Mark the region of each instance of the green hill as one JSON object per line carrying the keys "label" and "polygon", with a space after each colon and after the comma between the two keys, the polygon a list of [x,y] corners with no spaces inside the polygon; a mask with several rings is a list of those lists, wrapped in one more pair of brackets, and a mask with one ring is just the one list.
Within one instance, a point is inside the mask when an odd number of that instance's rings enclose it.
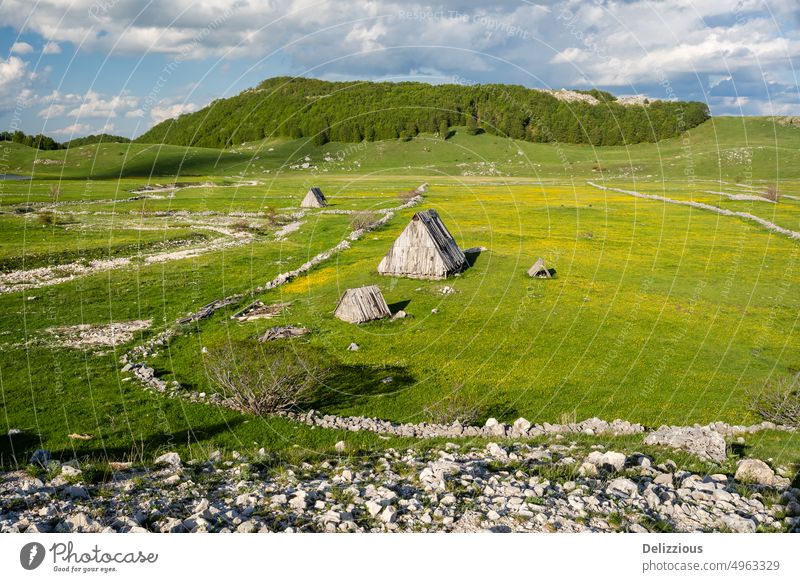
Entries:
{"label": "green hill", "polygon": [[471,133],[485,132],[532,142],[552,142],[600,145],[620,145],[656,141],[674,136],[708,119],[708,109],[704,103],[655,101],[644,105],[623,105],[612,95],[599,91],[572,93],[570,100],[560,99],[548,92],[515,85],[432,85],[415,82],[330,82],[312,79],[276,77],[231,98],[216,100],[202,110],[160,123],[138,138],[137,142],[210,147],[227,147],[268,137],[306,138],[318,145],[331,141],[347,143],[391,139],[409,139],[421,133],[446,134],[452,126],[466,126]]}
{"label": "green hill", "polygon": [[255,178],[282,173],[317,179],[323,175],[376,172],[395,175],[508,176],[543,178],[587,178],[686,179],[688,175],[700,179],[784,180],[800,178],[800,130],[764,117],[718,117],[707,121],[680,136],[653,143],[597,148],[589,145],[533,143],[487,134],[471,135],[465,127],[450,128],[451,137],[445,140],[433,133],[422,133],[407,142],[399,139],[353,143],[334,142],[318,145],[305,138],[282,138],[251,141],[226,150],[170,145],[104,143],[53,151],[40,151],[11,142],[0,144],[9,163],[5,171],[42,178],[105,178],[163,176],[234,176]]}

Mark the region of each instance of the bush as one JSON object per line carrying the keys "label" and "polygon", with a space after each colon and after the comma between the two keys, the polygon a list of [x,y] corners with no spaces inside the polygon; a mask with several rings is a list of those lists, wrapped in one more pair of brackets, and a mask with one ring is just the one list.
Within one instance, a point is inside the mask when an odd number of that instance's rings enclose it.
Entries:
{"label": "bush", "polygon": [[310,402],[316,390],[330,376],[330,367],[318,357],[297,344],[278,346],[264,346],[251,342],[235,342],[210,350],[205,358],[206,371],[211,382],[227,400],[231,407],[242,412],[261,415],[283,412],[302,407]]}
{"label": "bush", "polygon": [[63,223],[64,221],[58,217],[56,213],[49,211],[38,213],[38,221],[44,226],[57,226]]}
{"label": "bush", "polygon": [[398,196],[401,202],[405,204],[409,202],[420,194],[414,189],[400,193]]}
{"label": "bush", "polygon": [[755,412],[764,420],[778,424],[800,428],[800,373],[793,376],[782,377],[766,384],[763,389],[752,398],[751,409]]}
{"label": "bush", "polygon": [[49,187],[49,196],[53,202],[57,202],[60,196],[62,191],[60,186],[54,184]]}
{"label": "bush", "polygon": [[476,425],[484,413],[480,405],[463,393],[463,386],[458,386],[452,393],[440,400],[435,401],[424,409],[425,416],[428,422],[445,425],[457,422],[463,425]]}
{"label": "bush", "polygon": [[768,185],[763,193],[763,197],[774,202],[778,202],[780,198],[780,193],[776,185]]}
{"label": "bush", "polygon": [[354,213],[350,225],[352,230],[359,230],[367,228],[377,221],[379,217],[378,213],[366,211],[368,212],[358,212]]}

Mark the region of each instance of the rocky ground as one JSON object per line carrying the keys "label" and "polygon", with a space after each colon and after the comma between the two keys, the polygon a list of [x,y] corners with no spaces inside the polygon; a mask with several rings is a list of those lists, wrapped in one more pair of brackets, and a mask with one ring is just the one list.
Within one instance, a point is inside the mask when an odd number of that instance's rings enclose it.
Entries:
{"label": "rocky ground", "polygon": [[325,461],[295,465],[277,464],[265,457],[247,460],[234,452],[230,461],[213,452],[208,460],[183,463],[176,453],[163,454],[149,469],[112,463],[114,471],[102,484],[75,464],[58,464],[44,451],[37,451],[28,469],[0,474],[0,532],[385,532],[447,532],[706,531],[800,531],[800,491],[760,460],[741,460],[734,475],[691,473],[670,460],[657,464],[649,455],[602,450],[602,445],[584,446],[562,441],[539,445],[506,442],[475,445],[450,443],[424,451],[391,449],[371,457],[349,457],[344,442],[337,444],[341,456]]}

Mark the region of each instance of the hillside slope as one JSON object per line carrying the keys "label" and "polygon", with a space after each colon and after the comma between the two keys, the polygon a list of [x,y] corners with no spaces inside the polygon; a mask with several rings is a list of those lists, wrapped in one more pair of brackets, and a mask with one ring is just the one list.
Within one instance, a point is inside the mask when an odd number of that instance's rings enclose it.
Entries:
{"label": "hillside slope", "polygon": [[5,171],[44,178],[83,178],[212,176],[217,175],[256,178],[283,172],[316,180],[325,175],[382,173],[397,175],[480,176],[583,179],[610,178],[716,179],[773,181],[800,178],[800,129],[775,123],[771,118],[743,117],[718,117],[710,120],[678,137],[651,143],[599,148],[588,145],[530,143],[488,134],[470,135],[464,127],[451,128],[451,138],[444,140],[434,134],[423,133],[408,141],[395,139],[372,142],[314,144],[306,138],[258,140],[224,150],[181,146],[107,143],[46,152],[6,142],[3,156],[8,161]]}

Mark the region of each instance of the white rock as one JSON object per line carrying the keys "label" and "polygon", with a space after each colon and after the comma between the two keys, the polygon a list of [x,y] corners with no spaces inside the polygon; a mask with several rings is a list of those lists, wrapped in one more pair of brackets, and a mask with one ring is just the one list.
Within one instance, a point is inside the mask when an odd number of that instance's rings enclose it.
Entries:
{"label": "white rock", "polygon": [[520,435],[525,435],[532,425],[527,419],[520,417],[513,423],[512,427],[513,433]]}
{"label": "white rock", "polygon": [[743,459],[738,464],[734,479],[743,483],[752,483],[767,486],[772,486],[775,484],[776,476],[773,470],[764,462],[758,459]]}
{"label": "white rock", "polygon": [[501,447],[496,443],[492,442],[487,445],[486,449],[489,454],[494,457],[504,459],[508,458],[508,453]]}
{"label": "white rock", "polygon": [[346,448],[346,444],[345,441],[338,441],[335,445],[334,447],[336,451],[337,452],[341,453],[345,452]]}
{"label": "white rock", "polygon": [[387,524],[395,523],[397,516],[397,510],[391,505],[386,507],[380,515],[380,520]]}
{"label": "white rock", "polygon": [[61,475],[65,477],[75,477],[82,474],[81,470],[70,465],[64,464],[61,468]]}
{"label": "white rock", "polygon": [[181,465],[181,460],[179,454],[175,452],[169,452],[164,454],[163,454],[155,459],[155,464],[159,464],[168,465],[176,467]]}
{"label": "white rock", "polygon": [[87,491],[84,487],[74,485],[65,488],[65,493],[70,497],[74,499],[86,499],[90,497]]}
{"label": "white rock", "polygon": [[609,494],[619,497],[632,497],[638,493],[638,486],[632,480],[625,478],[616,478],[608,484],[606,489]]}

